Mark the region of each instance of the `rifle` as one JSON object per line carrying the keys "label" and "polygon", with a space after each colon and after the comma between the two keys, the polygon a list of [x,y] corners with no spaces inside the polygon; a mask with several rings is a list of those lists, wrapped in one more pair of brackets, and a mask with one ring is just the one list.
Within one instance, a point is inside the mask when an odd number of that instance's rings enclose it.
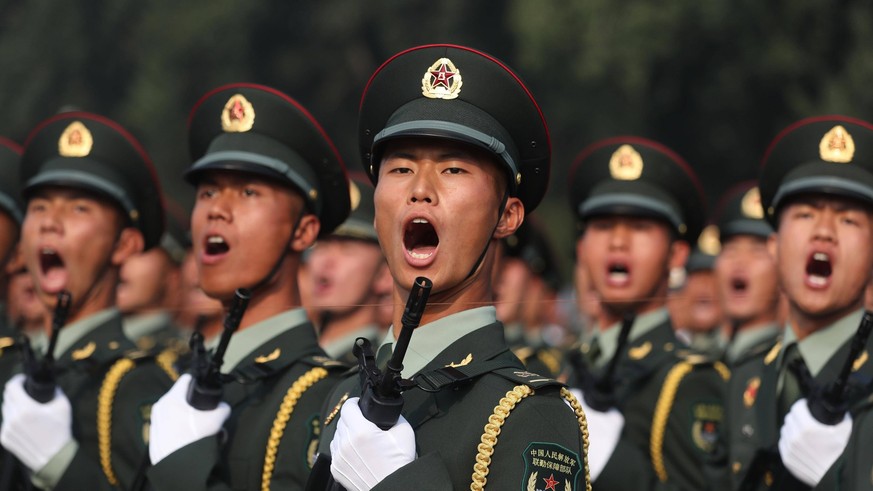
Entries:
{"label": "rifle", "polygon": [[615,393],[615,373],[617,369],[619,360],[629,339],[629,335],[636,317],[635,313],[629,311],[624,313],[616,350],[609,362],[606,369],[600,377],[596,379],[594,375],[588,368],[581,358],[581,354],[571,361],[579,374],[581,380],[580,384],[582,389],[585,402],[590,408],[599,411],[606,411],[616,406]]}
{"label": "rifle", "polygon": [[[409,381],[401,378],[402,364],[412,333],[419,326],[432,286],[432,281],[425,277],[418,277],[415,281],[407,301],[401,321],[401,330],[384,374],[377,366],[371,343],[365,338],[357,338],[353,351],[359,362],[362,394],[359,400],[359,406],[363,415],[382,430],[387,430],[394,426],[399,419],[403,404],[402,391],[414,385]],[[324,454],[318,454],[305,488],[306,491],[322,490],[339,491],[344,489],[333,478],[330,471],[331,458]]]}
{"label": "rifle", "polygon": [[230,308],[224,319],[224,328],[218,345],[215,352],[210,356],[206,353],[202,333],[195,331],[192,335],[190,342],[193,358],[191,371],[193,376],[192,382],[189,386],[186,398],[188,403],[193,407],[200,410],[211,410],[217,407],[222,398],[223,390],[220,369],[231,337],[240,325],[244,313],[251,297],[251,292],[247,289],[236,289]]}
{"label": "rifle", "polygon": [[52,325],[49,343],[47,350],[43,357],[37,361],[27,336],[22,336],[23,349],[22,353],[24,358],[23,364],[26,375],[24,386],[25,390],[30,397],[43,404],[51,401],[54,397],[57,384],[55,374],[55,362],[54,353],[59,333],[61,329],[65,324],[71,305],[71,294],[65,290],[58,293],[52,320]]}
{"label": "rifle", "polygon": [[[808,368],[801,358],[794,359],[788,367],[797,378],[803,393],[807,394],[807,403],[811,415],[822,424],[837,425],[849,410],[849,386],[848,382],[854,362],[865,346],[873,329],[873,314],[865,311],[858,328],[852,338],[848,355],[837,377],[831,382],[822,386],[816,384]],[[800,484],[782,464],[777,448],[759,449],[749,466],[749,470],[740,487],[741,491],[754,489],[768,468],[773,467],[774,484],[783,485],[785,489],[793,489]]]}
{"label": "rifle", "polygon": [[383,374],[376,365],[370,342],[365,338],[357,338],[353,351],[359,362],[362,390],[359,406],[364,417],[383,430],[388,430],[397,423],[403,406],[402,391],[411,386],[402,379],[403,362],[413,331],[419,326],[432,286],[431,280],[425,277],[417,277],[414,283],[402,316],[402,327],[390,359]]}

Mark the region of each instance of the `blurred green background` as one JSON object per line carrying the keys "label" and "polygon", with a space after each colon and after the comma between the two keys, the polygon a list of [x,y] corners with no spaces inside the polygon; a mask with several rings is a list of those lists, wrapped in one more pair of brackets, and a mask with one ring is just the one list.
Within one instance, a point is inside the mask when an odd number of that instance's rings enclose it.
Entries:
{"label": "blurred green background", "polygon": [[3,102],[0,133],[22,142],[34,124],[63,108],[73,107],[104,114],[122,123],[143,141],[159,169],[167,195],[189,207],[192,193],[179,177],[189,163],[185,138],[186,114],[203,93],[221,84],[246,81],[274,86],[300,101],[320,120],[353,170],[359,170],[355,138],[357,101],[370,74],[388,57],[410,46],[438,42],[463,44],[486,51],[508,63],[524,78],[540,103],[549,122],[553,144],[552,186],[538,213],[544,219],[565,261],[569,262],[573,229],[566,197],[565,178],[575,156],[587,143],[616,134],[635,134],[660,140],[683,155],[700,174],[712,210],[721,194],[735,182],[756,177],[759,159],[775,133],[798,118],[817,114],[838,113],[873,119],[873,2],[858,0],[671,0],[497,1],[445,0],[437,2],[370,0],[277,1],[171,0],[85,0],[62,2],[0,0],[0,92]]}

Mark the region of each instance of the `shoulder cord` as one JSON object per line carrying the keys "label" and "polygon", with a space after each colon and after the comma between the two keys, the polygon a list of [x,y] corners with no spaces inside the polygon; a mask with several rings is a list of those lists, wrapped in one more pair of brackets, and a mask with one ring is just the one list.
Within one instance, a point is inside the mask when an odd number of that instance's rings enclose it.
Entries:
{"label": "shoulder cord", "polygon": [[[106,374],[98,396],[97,426],[99,454],[101,467],[109,483],[113,485],[118,485],[118,481],[113,469],[111,459],[111,447],[112,413],[115,396],[122,379],[136,367],[136,362],[128,358],[123,358],[116,361]],[[171,350],[165,350],[156,357],[155,362],[168,376],[173,381],[177,380],[179,376],[173,365],[179,355]]]}
{"label": "shoulder cord", "polygon": [[[495,408],[486,425],[477,447],[478,451],[472,476],[471,491],[482,491],[487,483],[487,477],[492,456],[502,427],[510,413],[521,400],[533,394],[533,389],[526,385],[518,385],[512,389],[508,391]],[[585,456],[584,466],[587,491],[591,491],[587,459],[588,439],[587,421],[584,412],[578,402],[566,388],[561,388],[561,394],[574,410],[582,433]]]}
{"label": "shoulder cord", "polygon": [[[663,452],[664,439],[667,423],[680,382],[685,376],[693,370],[694,365],[686,361],[682,361],[672,367],[666,378],[655,408],[652,425],[650,445],[650,453],[654,469],[660,482],[666,482],[668,478]],[[726,382],[730,377],[730,371],[722,362],[716,362],[713,367]]]}
{"label": "shoulder cord", "polygon": [[136,364],[132,359],[122,358],[115,363],[108,371],[105,377],[98,396],[97,427],[100,464],[104,474],[110,484],[115,486],[119,484],[117,478],[112,468],[111,453],[112,410],[116,392],[123,377],[135,368]]}
{"label": "shoulder cord", "polygon": [[297,379],[291,386],[284,397],[272,426],[267,444],[262,475],[262,482],[261,487],[262,491],[269,491],[272,477],[275,467],[278,448],[288,422],[300,397],[313,385],[328,375],[328,371],[321,367],[314,367]]}

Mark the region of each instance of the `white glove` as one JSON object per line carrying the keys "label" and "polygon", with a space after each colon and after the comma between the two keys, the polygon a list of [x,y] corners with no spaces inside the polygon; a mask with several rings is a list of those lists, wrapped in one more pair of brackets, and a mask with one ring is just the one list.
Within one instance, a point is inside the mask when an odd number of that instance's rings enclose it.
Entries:
{"label": "white glove", "polygon": [[189,405],[186,399],[187,392],[192,379],[191,374],[183,374],[168,392],[161,397],[152,407],[149,440],[149,452],[151,463],[156,464],[169,455],[187,445],[209,436],[219,433],[224,423],[230,415],[231,409],[227,403],[221,402],[214,410],[199,410]]}
{"label": "white glove", "polygon": [[597,411],[588,407],[585,401],[583,394],[579,389],[571,388],[571,392],[578,399],[584,410],[588,424],[589,437],[588,460],[591,481],[595,481],[610,459],[619,441],[625,421],[623,415],[614,407],[605,412]]}
{"label": "white glove", "polygon": [[794,403],[785,418],[780,433],[778,445],[780,455],[785,466],[794,476],[809,486],[816,486],[828,470],[843,452],[849,441],[852,429],[852,419],[848,412],[840,423],[832,426],[818,422],[809,412],[807,400],[803,398]]}
{"label": "white glove", "polygon": [[44,404],[32,399],[24,389],[25,374],[17,374],[7,382],[3,395],[2,413],[3,421],[0,430],[0,443],[32,471],[36,472],[45,467],[54,456],[73,440],[72,431],[72,413],[71,404],[60,388],[56,388],[54,399]]}
{"label": "white glove", "polygon": [[389,475],[415,459],[415,434],[410,424],[401,416],[396,425],[385,432],[362,416],[358,403],[359,397],[349,399],[343,404],[334,437],[330,444],[330,449],[332,457],[331,472],[335,480],[350,491],[362,491],[369,490]]}

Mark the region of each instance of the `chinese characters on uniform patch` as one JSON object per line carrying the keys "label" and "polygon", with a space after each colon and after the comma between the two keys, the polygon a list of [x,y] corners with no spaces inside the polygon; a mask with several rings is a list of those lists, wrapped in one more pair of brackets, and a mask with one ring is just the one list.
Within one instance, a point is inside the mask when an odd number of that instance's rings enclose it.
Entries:
{"label": "chinese characters on uniform patch", "polygon": [[557,444],[541,442],[533,442],[528,446],[523,455],[525,463],[525,471],[521,489],[527,491],[571,491],[575,488],[578,476],[582,466],[578,454]]}

